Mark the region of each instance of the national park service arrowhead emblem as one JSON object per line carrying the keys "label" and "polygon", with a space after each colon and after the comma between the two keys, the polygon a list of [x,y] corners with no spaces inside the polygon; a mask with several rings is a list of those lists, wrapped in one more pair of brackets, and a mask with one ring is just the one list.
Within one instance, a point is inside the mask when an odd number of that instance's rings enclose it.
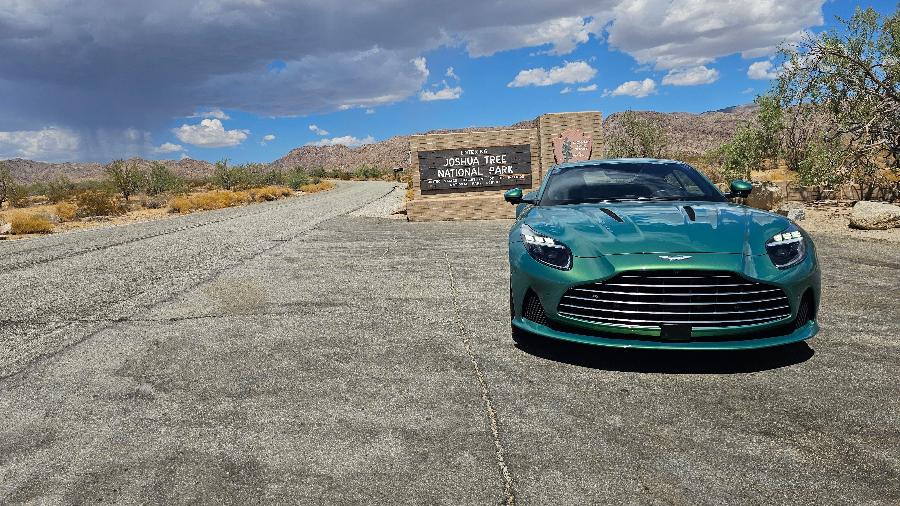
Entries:
{"label": "national park service arrowhead emblem", "polygon": [[568,129],[553,138],[554,152],[556,163],[564,163],[569,162],[582,161],[590,159],[592,148],[592,134],[574,129]]}

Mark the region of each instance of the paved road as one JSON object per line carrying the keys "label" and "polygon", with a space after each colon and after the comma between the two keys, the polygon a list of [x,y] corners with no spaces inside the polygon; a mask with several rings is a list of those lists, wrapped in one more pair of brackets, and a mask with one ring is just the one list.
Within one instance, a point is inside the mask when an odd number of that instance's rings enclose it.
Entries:
{"label": "paved road", "polygon": [[824,268],[823,332],[809,344],[765,353],[623,353],[539,343],[519,350],[508,337],[505,221],[420,224],[348,215],[391,190],[389,183],[345,184],[334,192],[120,228],[78,232],[0,246],[0,503],[282,503],[585,504],[900,504],[900,301],[900,248],[895,244],[816,237]]}

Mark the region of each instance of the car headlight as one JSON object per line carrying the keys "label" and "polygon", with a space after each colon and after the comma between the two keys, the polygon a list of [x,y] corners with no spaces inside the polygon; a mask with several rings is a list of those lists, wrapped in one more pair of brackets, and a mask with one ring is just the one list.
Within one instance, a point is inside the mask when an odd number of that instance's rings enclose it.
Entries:
{"label": "car headlight", "polygon": [[806,255],[806,246],[804,237],[796,226],[792,225],[787,229],[771,238],[766,244],[766,250],[773,264],[779,269],[786,269],[802,262]]}
{"label": "car headlight", "polygon": [[570,249],[564,244],[552,238],[538,234],[532,228],[527,225],[523,224],[520,230],[522,239],[526,250],[530,256],[539,262],[558,269],[567,270],[572,268],[572,254]]}

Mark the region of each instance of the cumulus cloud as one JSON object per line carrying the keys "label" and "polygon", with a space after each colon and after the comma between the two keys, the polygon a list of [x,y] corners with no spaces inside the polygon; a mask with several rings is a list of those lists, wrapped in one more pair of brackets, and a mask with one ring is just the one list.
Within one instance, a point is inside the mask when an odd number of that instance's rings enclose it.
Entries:
{"label": "cumulus cloud", "polygon": [[459,99],[463,91],[463,90],[460,86],[450,87],[445,81],[442,88],[435,91],[425,90],[420,91],[418,100],[425,101],[454,100]]}
{"label": "cumulus cloud", "polygon": [[635,57],[639,62],[654,65],[658,70],[707,64],[719,57],[737,53],[749,58],[771,53],[781,42],[798,39],[809,27],[823,24],[821,7],[825,0],[759,0],[751,2],[714,2],[695,0],[647,0],[639,2],[622,1],[614,8],[611,16],[614,20],[608,27],[608,40],[611,45]]}
{"label": "cumulus cloud", "polygon": [[[722,56],[739,53],[748,58],[761,58],[783,41],[792,40],[822,22],[822,0],[759,0],[755,2],[704,2],[697,0],[559,0],[522,0],[512,9],[502,0],[487,0],[462,7],[448,4],[425,7],[413,0],[298,2],[247,0],[190,2],[121,0],[112,11],[105,0],[14,2],[0,12],[0,132],[36,132],[51,124],[80,136],[82,156],[100,157],[140,146],[143,141],[131,140],[123,132],[131,127],[144,131],[162,128],[174,117],[187,117],[199,110],[211,113],[197,118],[224,121],[228,110],[276,117],[323,113],[345,108],[373,108],[417,96],[430,75],[423,54],[443,46],[458,46],[475,58],[507,50],[536,47],[543,53],[564,55],[596,36],[644,63],[663,70],[703,66]],[[523,86],[550,80],[551,70],[520,80]],[[334,37],[332,24],[321,20],[340,19],[342,30],[352,37]],[[565,84],[587,83],[587,80],[560,81]]]}
{"label": "cumulus cloud", "polygon": [[506,86],[511,87],[540,86],[546,86],[563,83],[569,84],[582,83],[589,81],[595,77],[597,70],[584,61],[577,61],[573,62],[567,62],[562,66],[552,68],[548,70],[543,68],[536,68],[520,71],[513,80]]}
{"label": "cumulus cloud", "polygon": [[72,131],[55,127],[48,127],[40,130],[28,131],[0,131],[0,158],[20,158],[35,159],[45,161],[55,161],[70,158],[78,153],[80,146],[81,140],[78,134]]}
{"label": "cumulus cloud", "polygon": [[182,145],[176,144],[170,142],[166,142],[156,147],[152,150],[157,153],[168,153],[179,152],[184,151],[184,147]]}
{"label": "cumulus cloud", "polygon": [[578,92],[589,92],[596,91],[598,88],[597,84],[593,84],[585,86],[579,87],[577,89]]}
{"label": "cumulus cloud", "polygon": [[692,86],[696,85],[709,84],[719,79],[719,70],[708,68],[700,64],[700,66],[670,70],[662,80],[662,84],[666,85],[681,86]]}
{"label": "cumulus cloud", "polygon": [[608,91],[603,95],[622,96],[630,96],[638,98],[643,98],[655,92],[656,88],[656,82],[648,78],[641,81],[628,81],[623,83],[613,90],[612,91]]}
{"label": "cumulus cloud", "polygon": [[553,19],[524,26],[517,26],[513,24],[506,26],[493,26],[471,31],[464,35],[468,51],[471,56],[488,56],[501,51],[525,47],[531,47],[547,45],[551,46],[547,54],[562,55],[570,53],[579,45],[588,41],[591,33],[597,28],[589,17],[573,16]]}
{"label": "cumulus cloud", "polygon": [[778,76],[777,72],[773,69],[774,66],[772,62],[767,60],[752,62],[747,71],[747,75],[750,79],[765,80],[769,80],[776,79]]}
{"label": "cumulus cloud", "polygon": [[197,112],[187,117],[192,118],[213,118],[221,120],[228,120],[231,118],[225,112],[218,108],[202,112]]}
{"label": "cumulus cloud", "polygon": [[328,135],[329,133],[330,132],[326,130],[319,127],[315,124],[310,124],[308,127],[310,131],[319,135],[324,136]]}
{"label": "cumulus cloud", "polygon": [[192,125],[184,124],[179,127],[172,130],[176,137],[181,141],[195,146],[207,148],[228,147],[236,146],[242,143],[249,135],[249,130],[225,130],[224,126],[220,120],[214,119],[203,119],[200,123]]}
{"label": "cumulus cloud", "polygon": [[349,147],[357,147],[368,144],[371,144],[375,142],[374,137],[370,135],[360,139],[350,135],[344,136],[323,139],[306,144],[309,146],[332,146],[341,145]]}

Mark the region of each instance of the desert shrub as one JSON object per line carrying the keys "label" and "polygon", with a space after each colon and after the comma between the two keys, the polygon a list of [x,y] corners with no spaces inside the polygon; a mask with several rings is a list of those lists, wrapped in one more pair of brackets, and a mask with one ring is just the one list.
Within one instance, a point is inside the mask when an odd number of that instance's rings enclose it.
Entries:
{"label": "desert shrub", "polygon": [[146,176],[144,189],[147,195],[154,196],[158,195],[162,193],[179,191],[183,186],[183,181],[166,166],[158,162],[154,162],[148,171]]}
{"label": "desert shrub", "polygon": [[141,169],[135,161],[129,162],[122,160],[115,160],[104,167],[110,186],[118,192],[122,194],[123,198],[127,201],[144,186],[146,175]]}
{"label": "desert shrub", "polygon": [[245,204],[253,200],[249,193],[244,191],[213,190],[205,192],[177,197],[171,200],[169,206],[171,212],[180,213],[182,214],[200,210],[212,210],[225,208]]}
{"label": "desert shrub", "polygon": [[288,172],[285,176],[285,184],[291,188],[297,190],[302,186],[311,182],[311,178],[309,174],[301,168],[295,167]]}
{"label": "desert shrub", "polygon": [[843,150],[835,143],[828,143],[813,141],[807,149],[805,155],[801,161],[798,172],[800,183],[806,185],[816,185],[831,188],[844,182],[848,175],[841,169],[843,165]]}
{"label": "desert shrub", "polygon": [[322,181],[315,184],[309,184],[301,186],[299,190],[305,193],[312,193],[329,190],[334,188],[336,186],[334,184],[328,181]]}
{"label": "desert shrub", "polygon": [[125,207],[120,204],[115,196],[105,191],[98,190],[80,192],[76,197],[77,213],[78,217],[105,216],[113,216],[122,214],[126,211]]}
{"label": "desert shrub", "polygon": [[143,202],[143,206],[148,209],[159,209],[165,207],[167,203],[166,199],[159,195],[155,196],[149,197]]}
{"label": "desert shrub", "polygon": [[229,190],[245,188],[252,186],[253,176],[246,166],[239,165],[233,166],[228,166],[228,159],[217,161],[211,180],[212,184],[225,190]]}
{"label": "desert shrub", "polygon": [[381,179],[389,172],[385,169],[379,168],[368,166],[358,167],[354,174],[357,179]]}
{"label": "desert shrub", "polygon": [[6,220],[12,225],[11,233],[16,235],[29,234],[38,234],[51,233],[53,230],[53,223],[45,216],[33,213],[19,211],[10,213],[6,216]]}
{"label": "desert shrub", "polygon": [[740,179],[749,179],[751,170],[759,169],[763,162],[758,140],[757,130],[748,125],[742,125],[731,139],[720,147],[720,156],[722,163],[722,174],[727,180]]}
{"label": "desert shrub", "polygon": [[276,200],[290,195],[294,192],[291,189],[283,186],[270,185],[268,186],[248,190],[248,193],[253,201],[259,202]]}
{"label": "desert shrub", "polygon": [[56,204],[54,212],[61,222],[70,221],[75,219],[77,215],[78,208],[75,204],[64,202]]}
{"label": "desert shrub", "polygon": [[64,177],[58,177],[48,182],[46,185],[45,193],[49,202],[52,203],[58,203],[71,198],[75,189],[75,186],[68,178]]}
{"label": "desert shrub", "polygon": [[308,171],[310,177],[316,177],[321,179],[329,176],[328,172],[323,168],[319,167]]}

